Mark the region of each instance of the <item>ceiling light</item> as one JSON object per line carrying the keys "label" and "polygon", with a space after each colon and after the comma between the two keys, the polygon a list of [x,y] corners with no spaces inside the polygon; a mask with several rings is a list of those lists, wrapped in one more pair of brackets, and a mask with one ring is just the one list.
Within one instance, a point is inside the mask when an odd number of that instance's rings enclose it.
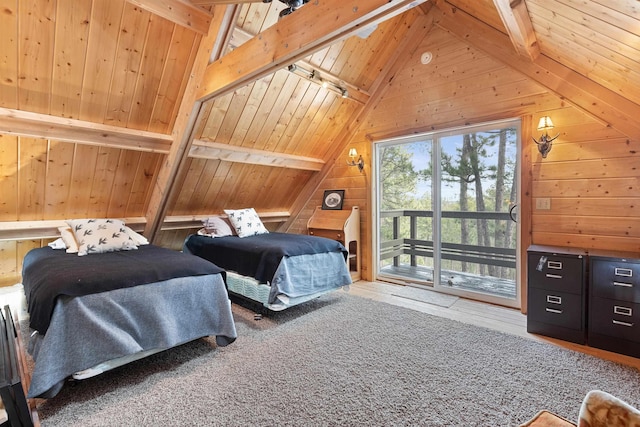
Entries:
{"label": "ceiling light", "polygon": [[287,67],[288,71],[301,77],[308,79],[308,80],[320,85],[324,88],[336,93],[344,98],[348,98],[348,90],[344,87],[330,80],[322,78],[320,75],[320,72],[314,69],[308,70],[304,68],[297,64],[292,64]]}

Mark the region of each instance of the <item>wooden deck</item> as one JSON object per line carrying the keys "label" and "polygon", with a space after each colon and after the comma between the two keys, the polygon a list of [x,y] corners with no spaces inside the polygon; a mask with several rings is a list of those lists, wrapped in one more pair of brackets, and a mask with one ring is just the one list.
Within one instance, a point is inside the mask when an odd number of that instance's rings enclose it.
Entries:
{"label": "wooden deck", "polygon": [[[500,297],[513,299],[516,295],[516,286],[515,281],[507,279],[498,278],[489,276],[483,276],[461,272],[448,270],[442,270],[441,285],[463,290],[485,293]],[[381,268],[381,274],[409,283],[423,284],[429,286],[433,284],[433,268],[424,266],[413,266],[406,264],[402,264],[398,266],[391,265]]]}

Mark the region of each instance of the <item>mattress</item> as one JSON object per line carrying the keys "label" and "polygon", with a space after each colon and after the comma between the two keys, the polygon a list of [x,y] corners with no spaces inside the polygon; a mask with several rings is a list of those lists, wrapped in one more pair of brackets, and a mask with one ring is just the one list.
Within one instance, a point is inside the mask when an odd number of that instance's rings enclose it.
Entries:
{"label": "mattress", "polygon": [[[311,300],[319,297],[329,292],[333,292],[335,289],[324,290],[302,296],[291,298],[285,295],[281,295],[277,296],[275,302],[270,303],[269,298],[271,291],[271,286],[264,283],[260,283],[256,280],[250,277],[244,276],[234,272],[227,272],[227,284],[229,293],[237,296],[244,297],[263,305],[266,308],[272,311],[281,311],[288,308]],[[348,291],[349,285],[341,287],[344,291]]]}

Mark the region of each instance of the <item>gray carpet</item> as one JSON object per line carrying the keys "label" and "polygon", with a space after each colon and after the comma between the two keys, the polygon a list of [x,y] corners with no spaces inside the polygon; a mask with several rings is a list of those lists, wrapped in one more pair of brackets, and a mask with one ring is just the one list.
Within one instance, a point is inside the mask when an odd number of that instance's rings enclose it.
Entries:
{"label": "gray carpet", "polygon": [[436,426],[516,426],[544,408],[576,420],[581,401],[590,389],[599,389],[610,392],[636,406],[640,403],[640,371],[547,344],[496,332],[361,298],[342,292],[336,292],[307,304],[255,321],[251,311],[234,306],[239,336],[236,342],[226,348],[216,348],[212,340],[204,339],[158,354],[72,386],[66,385],[58,396],[38,405],[42,426]]}

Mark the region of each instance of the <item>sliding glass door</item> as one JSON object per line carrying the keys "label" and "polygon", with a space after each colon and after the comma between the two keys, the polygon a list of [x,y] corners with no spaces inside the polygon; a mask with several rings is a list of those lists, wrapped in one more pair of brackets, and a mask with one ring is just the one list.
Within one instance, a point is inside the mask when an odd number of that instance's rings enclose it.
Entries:
{"label": "sliding glass door", "polygon": [[517,211],[519,121],[508,121],[480,126],[377,142],[374,149],[376,170],[377,275],[379,279],[394,281],[420,286],[430,286],[439,291],[516,307],[519,303],[516,268],[518,243]]}

